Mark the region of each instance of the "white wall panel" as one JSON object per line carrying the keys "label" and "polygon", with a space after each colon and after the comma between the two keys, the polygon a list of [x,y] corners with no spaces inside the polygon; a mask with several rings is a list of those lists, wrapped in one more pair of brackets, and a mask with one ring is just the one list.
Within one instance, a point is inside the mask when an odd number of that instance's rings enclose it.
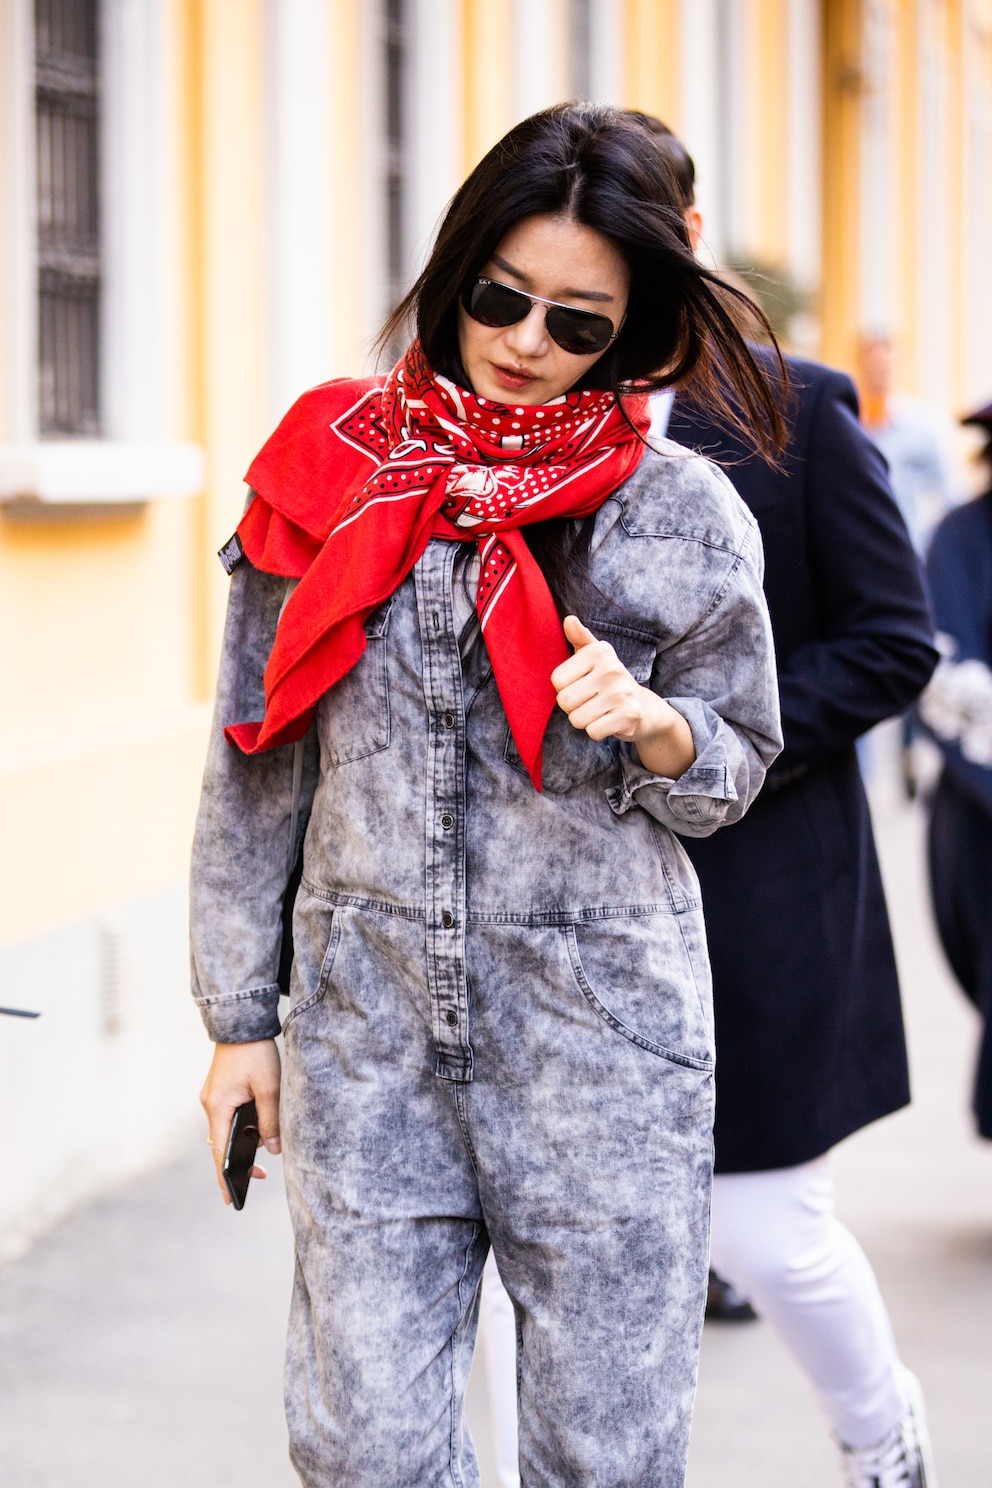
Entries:
{"label": "white wall panel", "polygon": [[[341,206],[334,193],[331,147],[328,16],[326,0],[267,0],[267,168],[268,396],[270,417],[277,420],[301,391],[338,371],[328,365],[332,340],[331,309],[335,282],[331,203]],[[339,217],[334,230],[348,230]]]}
{"label": "white wall panel", "polygon": [[819,0],[789,0],[788,21],[788,138],[787,193],[788,235],[790,265],[799,285],[812,290],[819,285],[822,269],[822,111],[821,88],[822,66]]}
{"label": "white wall panel", "polygon": [[590,0],[590,96],[593,101],[619,104],[623,104],[623,56],[624,34],[623,6],[620,0]]}
{"label": "white wall panel", "polygon": [[103,0],[101,40],[101,238],[104,275],[102,290],[102,424],[105,437],[128,442],[163,439],[169,432],[167,371],[170,366],[166,250],[169,241],[165,128],[164,25],[163,0]]}
{"label": "white wall panel", "polygon": [[750,0],[718,0],[719,96],[719,148],[722,165],[719,196],[719,219],[721,226],[721,250],[728,257],[745,255],[750,243],[752,210],[749,193],[749,162],[750,134],[747,103],[747,28],[752,22]]}
{"label": "white wall panel", "polygon": [[35,167],[33,57],[33,7],[30,0],[4,0],[0,8],[0,131],[3,231],[0,262],[2,305],[0,328],[3,344],[3,415],[0,436],[11,443],[33,439],[36,427],[37,348],[36,303]]}
{"label": "white wall panel", "polygon": [[462,47],[461,7],[457,0],[414,0],[410,3],[409,138],[407,181],[409,276],[412,281],[426,260],[440,217],[462,179],[463,102],[461,93]]}
{"label": "white wall panel", "polygon": [[693,158],[696,169],[696,200],[704,220],[704,243],[716,259],[720,257],[724,243],[723,209],[725,198],[723,175],[727,167],[721,146],[721,110],[724,104],[720,87],[719,0],[683,0],[681,7],[681,137]]}
{"label": "white wall panel", "polygon": [[561,101],[569,95],[569,78],[568,35],[564,24],[564,8],[560,0],[514,0],[513,9],[514,25],[515,113],[518,120]]}

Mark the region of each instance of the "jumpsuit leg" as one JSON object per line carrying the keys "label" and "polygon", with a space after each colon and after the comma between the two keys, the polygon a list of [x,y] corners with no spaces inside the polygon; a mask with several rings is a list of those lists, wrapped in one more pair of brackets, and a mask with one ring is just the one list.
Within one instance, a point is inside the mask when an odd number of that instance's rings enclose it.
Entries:
{"label": "jumpsuit leg", "polygon": [[305,978],[319,993],[294,1004],[286,1024],[282,1114],[287,1190],[297,1252],[286,1361],[286,1407],[292,1461],[306,1488],[478,1488],[478,1465],[463,1423],[463,1402],[474,1342],[481,1274],[488,1246],[473,1164],[458,1122],[449,1082],[437,1077],[426,989],[417,971],[423,964],[423,923],[335,908],[333,965]]}
{"label": "jumpsuit leg", "polygon": [[654,1051],[668,1037],[673,1053],[706,1054],[710,1037],[702,1002],[690,995],[692,1031],[686,1031],[685,965],[672,950],[680,975],[666,987],[658,964],[669,959],[650,939],[642,946],[620,926],[583,927],[580,940],[569,927],[492,927],[467,949],[476,1077],[457,1091],[477,1167],[483,1212],[501,1277],[516,1309],[520,1335],[519,1451],[522,1488],[682,1488],[707,1278],[708,1222],[711,1165],[712,1075],[703,1058],[685,1063]]}

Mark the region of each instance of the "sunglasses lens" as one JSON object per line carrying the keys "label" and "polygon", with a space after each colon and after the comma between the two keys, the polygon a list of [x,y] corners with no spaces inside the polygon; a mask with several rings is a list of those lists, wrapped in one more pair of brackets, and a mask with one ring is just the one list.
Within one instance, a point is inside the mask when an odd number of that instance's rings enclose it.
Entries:
{"label": "sunglasses lens", "polygon": [[[608,346],[613,336],[614,328],[608,317],[592,312],[564,306],[549,305],[546,317],[547,331],[559,347],[572,354],[585,355],[601,352]],[[465,311],[477,322],[488,327],[502,328],[517,324],[529,314],[533,301],[529,296],[508,286],[479,278],[462,294]]]}
{"label": "sunglasses lens", "polygon": [[597,353],[605,349],[612,339],[614,328],[608,317],[583,310],[555,306],[548,309],[546,320],[547,330],[556,343],[564,350],[573,354],[584,355]]}
{"label": "sunglasses lens", "polygon": [[502,328],[518,323],[530,312],[531,302],[527,296],[509,287],[483,280],[477,280],[464,296],[463,301],[467,313],[479,323],[491,327]]}

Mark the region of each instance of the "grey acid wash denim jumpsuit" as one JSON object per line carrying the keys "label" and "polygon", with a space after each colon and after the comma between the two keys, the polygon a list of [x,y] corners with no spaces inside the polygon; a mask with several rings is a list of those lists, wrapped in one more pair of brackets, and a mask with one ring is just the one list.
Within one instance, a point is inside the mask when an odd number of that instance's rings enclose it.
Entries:
{"label": "grey acid wash denim jumpsuit", "polygon": [[[543,794],[533,789],[515,749],[458,563],[475,549],[436,539],[392,598],[369,618],[364,656],[321,701],[303,763],[304,874],[296,905],[282,1100],[285,1170],[298,1254],[285,1379],[292,1460],[309,1488],[474,1488],[479,1470],[461,1418],[485,1254],[491,1244],[518,1317],[521,1469],[525,1488],[678,1488],[683,1481],[707,1268],[713,1065],[709,972],[695,875],[674,833],[701,836],[741,817],[780,746],[777,695],[757,527],[725,478],[706,462],[675,448],[646,457],[595,517],[583,621],[689,720],[698,758],[677,782],[649,773],[619,741],[593,742],[556,709],[545,736]],[[197,830],[192,885],[194,991],[212,1038],[236,1043],[278,1034],[280,906],[289,860],[294,747],[248,758],[223,742],[222,724],[262,717],[261,677],[288,584],[243,562],[233,575],[217,710]]]}

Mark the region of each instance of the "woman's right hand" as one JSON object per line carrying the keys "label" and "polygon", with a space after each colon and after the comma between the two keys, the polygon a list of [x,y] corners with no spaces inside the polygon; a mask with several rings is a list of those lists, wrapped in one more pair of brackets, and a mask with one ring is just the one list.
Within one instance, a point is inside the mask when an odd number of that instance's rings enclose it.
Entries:
{"label": "woman's right hand", "polygon": [[[269,1153],[277,1154],[281,1151],[279,1117],[280,1057],[274,1039],[232,1044],[218,1043],[200,1098],[207,1115],[209,1126],[208,1140],[212,1148],[218,1182],[224,1202],[229,1204],[231,1200],[221,1172],[231,1125],[236,1108],[251,1099],[255,1099],[261,1141]],[[256,1164],[252,1169],[252,1177],[265,1178],[265,1170]]]}

